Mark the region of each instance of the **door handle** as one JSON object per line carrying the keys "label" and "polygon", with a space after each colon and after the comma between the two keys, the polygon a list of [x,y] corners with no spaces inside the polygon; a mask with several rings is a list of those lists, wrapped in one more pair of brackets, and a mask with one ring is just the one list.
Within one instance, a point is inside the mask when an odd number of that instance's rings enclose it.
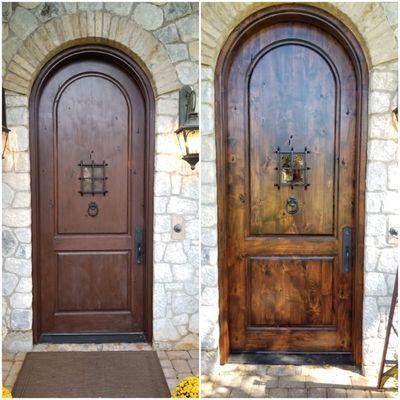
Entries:
{"label": "door handle", "polygon": [[142,264],[143,260],[144,251],[143,234],[143,230],[140,228],[135,228],[135,254],[136,264]]}
{"label": "door handle", "polygon": [[343,227],[342,232],[342,272],[351,272],[352,270],[352,262],[353,264],[352,255],[352,228],[348,227]]}

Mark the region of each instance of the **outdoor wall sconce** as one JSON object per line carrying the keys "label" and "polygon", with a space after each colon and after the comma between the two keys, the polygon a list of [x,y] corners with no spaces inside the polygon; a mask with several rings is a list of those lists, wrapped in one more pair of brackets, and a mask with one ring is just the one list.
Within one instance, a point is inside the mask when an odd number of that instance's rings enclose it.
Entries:
{"label": "outdoor wall sconce", "polygon": [[7,146],[8,139],[10,131],[7,126],[6,113],[5,96],[5,92],[3,88],[2,91],[2,140],[3,144],[2,155],[2,159],[6,158],[4,157]]}
{"label": "outdoor wall sconce", "polygon": [[191,86],[183,86],[180,91],[179,96],[179,127],[175,132],[177,136],[182,153],[183,154],[182,159],[189,163],[193,171],[199,160],[199,124],[198,113],[195,111],[196,107],[196,92],[189,87]]}

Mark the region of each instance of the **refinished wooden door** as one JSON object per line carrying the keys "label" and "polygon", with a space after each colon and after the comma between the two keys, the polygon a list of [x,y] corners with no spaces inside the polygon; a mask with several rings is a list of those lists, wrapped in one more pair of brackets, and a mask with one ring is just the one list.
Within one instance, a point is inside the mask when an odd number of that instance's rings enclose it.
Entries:
{"label": "refinished wooden door", "polygon": [[144,98],[136,81],[125,69],[103,56],[78,52],[77,56],[62,60],[48,74],[37,97],[37,139],[38,237],[38,300],[40,334],[67,333],[140,333],[145,331],[144,289],[145,270],[144,243],[138,250],[136,230],[145,231],[146,108]]}
{"label": "refinished wooden door", "polygon": [[[227,321],[230,352],[256,351],[277,352],[352,352],[354,288],[354,251],[356,218],[355,213],[357,170],[357,120],[360,108],[355,67],[348,53],[336,37],[316,25],[300,20],[301,10],[291,18],[277,18],[273,23],[250,29],[235,43],[220,75],[221,104],[220,129],[226,135],[222,140],[224,170],[220,172],[224,202],[219,209],[224,218],[223,259],[226,283]],[[222,324],[222,335],[226,332]]]}

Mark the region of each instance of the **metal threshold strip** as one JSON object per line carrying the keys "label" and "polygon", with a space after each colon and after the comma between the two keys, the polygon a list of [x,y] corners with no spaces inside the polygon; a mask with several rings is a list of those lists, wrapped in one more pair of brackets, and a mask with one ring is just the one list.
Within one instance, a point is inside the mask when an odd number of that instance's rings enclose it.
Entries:
{"label": "metal threshold strip", "polygon": [[64,334],[42,334],[39,341],[41,343],[53,343],[57,344],[68,343],[75,343],[79,344],[88,343],[98,344],[105,343],[141,343],[146,342],[146,336],[142,333],[124,333],[102,334]]}
{"label": "metal threshold strip", "polygon": [[277,365],[354,365],[353,357],[351,353],[337,352],[325,352],[321,353],[311,352],[308,353],[300,352],[232,352],[227,363],[240,364],[254,364]]}

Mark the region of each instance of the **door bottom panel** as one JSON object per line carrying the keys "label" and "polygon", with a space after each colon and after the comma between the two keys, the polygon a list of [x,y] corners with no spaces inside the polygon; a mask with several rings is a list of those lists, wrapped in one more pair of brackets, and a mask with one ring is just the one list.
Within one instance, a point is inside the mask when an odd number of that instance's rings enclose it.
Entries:
{"label": "door bottom panel", "polygon": [[318,353],[310,352],[309,353],[297,352],[232,352],[229,357],[228,363],[241,364],[254,364],[277,365],[324,365],[328,364],[341,365],[354,365],[352,354],[347,352],[322,352]]}
{"label": "door bottom panel", "polygon": [[147,342],[145,335],[142,333],[119,333],[117,334],[42,334],[40,338],[39,343],[51,343],[55,344],[74,343],[78,344],[91,343],[97,344],[106,343],[138,343]]}

